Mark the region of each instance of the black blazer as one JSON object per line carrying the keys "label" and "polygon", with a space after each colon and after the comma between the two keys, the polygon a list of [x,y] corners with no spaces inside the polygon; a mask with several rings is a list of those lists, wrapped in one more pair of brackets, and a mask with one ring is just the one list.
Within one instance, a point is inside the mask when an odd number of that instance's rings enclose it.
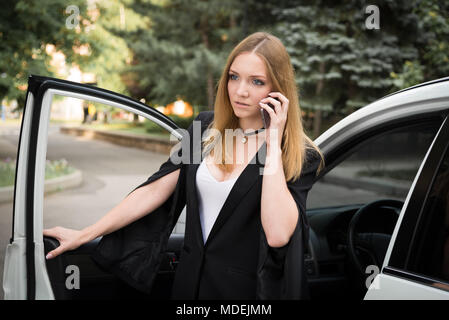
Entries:
{"label": "black blazer", "polygon": [[[256,162],[250,162],[235,183],[219,214],[206,242],[203,243],[199,216],[196,183],[196,173],[200,163],[194,163],[193,159],[201,159],[202,148],[196,148],[193,139],[183,139],[193,151],[190,155],[190,164],[175,164],[169,159],[146,181],[137,188],[144,186],[177,169],[181,169],[176,189],[166,202],[150,214],[124,228],[103,237],[99,244],[93,257],[95,261],[115,274],[132,286],[146,292],[150,292],[152,283],[164,254],[168,239],[184,206],[187,205],[187,217],[184,244],[173,288],[173,299],[308,299],[303,254],[308,241],[308,224],[305,212],[305,207],[307,195],[314,182],[320,161],[319,155],[308,150],[301,177],[295,181],[288,181],[287,185],[298,207],[300,215],[296,228],[288,244],[281,248],[273,248],[268,245],[260,220],[260,201],[263,176],[258,171],[263,168],[266,152],[266,144],[262,145],[255,157]],[[213,119],[213,112],[200,112],[195,121],[201,121],[202,134]],[[194,138],[192,124],[187,131]],[[182,157],[182,148],[177,154]]]}

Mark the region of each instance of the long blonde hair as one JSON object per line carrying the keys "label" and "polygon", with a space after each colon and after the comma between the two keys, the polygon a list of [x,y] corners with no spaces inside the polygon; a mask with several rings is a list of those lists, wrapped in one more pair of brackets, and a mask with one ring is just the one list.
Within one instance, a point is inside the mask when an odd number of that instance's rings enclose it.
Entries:
{"label": "long blonde hair", "polygon": [[[282,93],[289,101],[287,119],[281,145],[283,165],[286,181],[295,180],[300,176],[306,154],[306,149],[311,148],[317,151],[321,159],[318,173],[324,166],[324,157],[319,149],[304,131],[301,112],[299,104],[298,89],[296,85],[294,71],[288,54],[283,44],[276,36],[263,32],[258,32],[248,36],[237,45],[230,54],[218,84],[217,93],[214,108],[214,119],[209,126],[210,131],[203,141],[203,146],[205,150],[213,149],[218,132],[221,134],[221,150],[229,150],[226,146],[225,129],[239,129],[239,122],[233,111],[228,94],[228,74],[231,64],[238,55],[245,52],[256,53],[265,63],[269,78],[272,84],[272,90]],[[211,154],[214,158],[214,163],[222,170],[229,172],[233,171],[234,165],[226,161],[228,152],[215,153],[211,150]]]}

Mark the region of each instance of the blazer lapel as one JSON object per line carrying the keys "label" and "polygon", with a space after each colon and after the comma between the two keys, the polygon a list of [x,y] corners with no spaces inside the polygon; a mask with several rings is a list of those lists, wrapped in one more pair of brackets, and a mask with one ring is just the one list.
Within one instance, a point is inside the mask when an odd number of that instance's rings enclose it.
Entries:
{"label": "blazer lapel", "polygon": [[[260,171],[264,166],[266,155],[266,143],[265,141],[256,154],[240,175],[234,184],[220,212],[204,245],[207,246],[214,236],[233,213],[234,209],[258,179],[262,177]],[[198,211],[194,214],[198,217],[198,222],[200,223],[198,207],[197,205],[194,210]],[[196,184],[195,185],[195,195],[197,195]],[[201,225],[198,226],[201,232]],[[202,238],[202,234],[200,231],[200,235]]]}
{"label": "blazer lapel", "polygon": [[189,217],[194,220],[192,225],[196,226],[194,231],[195,235],[194,236],[199,248],[202,248],[204,245],[202,231],[201,223],[199,214],[199,210],[198,195],[196,185],[196,174],[200,164],[193,164],[191,168],[193,169],[189,171],[187,182],[191,186],[187,189],[192,191],[186,196],[191,199],[191,203],[193,210],[193,214]]}

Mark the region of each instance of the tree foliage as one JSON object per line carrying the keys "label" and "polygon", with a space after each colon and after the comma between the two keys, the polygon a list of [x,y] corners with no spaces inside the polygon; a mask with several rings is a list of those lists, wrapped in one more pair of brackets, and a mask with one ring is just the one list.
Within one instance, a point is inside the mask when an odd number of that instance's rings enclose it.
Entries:
{"label": "tree foliage", "polygon": [[90,42],[85,30],[90,24],[90,20],[87,14],[87,5],[85,0],[74,0],[69,3],[78,7],[80,20],[77,28],[71,29],[66,26],[70,13],[65,13],[68,6],[67,1],[61,0],[46,0],[34,1],[14,0],[12,1],[3,1],[0,13],[0,101],[4,98],[19,100],[19,106],[23,102],[28,76],[32,74],[45,75],[49,76],[54,75],[54,71],[49,64],[50,57],[46,50],[46,44],[53,44],[55,48],[66,56],[67,63],[83,64],[86,58],[72,49],[84,44],[96,45]]}
{"label": "tree foliage", "polygon": [[[68,64],[77,64],[83,72],[95,73],[98,86],[140,99],[144,98],[147,103],[165,105],[180,97],[203,110],[212,108],[217,83],[228,55],[234,46],[247,35],[256,31],[272,32],[282,40],[291,56],[300,90],[301,108],[325,113],[346,114],[392,91],[449,74],[449,2],[434,0],[376,0],[380,15],[380,29],[369,30],[366,26],[368,15],[365,10],[373,2],[362,0],[269,0],[265,1],[247,0],[211,1],[163,0],[74,0],[69,3],[78,7],[81,19],[78,28],[67,28],[67,2],[62,0],[50,0],[32,1],[16,0],[4,2],[0,17],[0,98],[23,99],[25,85],[29,74],[52,75],[56,73],[49,64],[50,58],[45,49],[47,44],[52,44],[65,55]],[[88,46],[90,54],[80,55],[75,49],[84,44]]]}
{"label": "tree foliage", "polygon": [[249,33],[266,26],[272,26],[275,21],[272,10],[277,2],[272,0],[263,2],[253,0],[239,1],[235,0],[225,1],[216,0],[206,1],[168,0],[162,1],[140,0],[129,0],[126,5],[133,11],[148,19],[146,25],[132,32],[122,34],[133,54],[133,64],[126,76],[129,85],[136,84],[141,97],[156,104],[167,104],[179,97],[188,101],[202,109],[209,109],[213,107],[216,85],[225,64],[227,56],[235,45]]}
{"label": "tree foliage", "polygon": [[133,53],[132,66],[126,76],[129,84],[137,84],[140,95],[148,100],[161,104],[171,103],[178,96],[196,105],[210,105],[213,101],[214,86],[219,76],[225,60],[226,54],[236,37],[236,27],[233,21],[235,12],[233,8],[238,5],[238,1],[191,1],[181,0],[159,1],[136,1],[128,2],[128,7],[142,17],[146,17],[147,21],[145,25],[131,32],[127,32],[123,37]]}
{"label": "tree foliage", "polygon": [[401,70],[396,73],[391,73],[394,80],[395,87],[401,89],[425,81],[444,77],[449,75],[449,2],[445,1],[441,1],[422,0],[416,2],[412,12],[417,16],[417,27],[418,31],[415,37],[414,45],[417,49],[418,53],[414,60],[405,61]]}
{"label": "tree foliage", "polygon": [[413,33],[416,29],[417,20],[412,11],[412,5],[405,1],[386,1],[379,3],[380,11],[380,29],[367,30],[365,22],[368,15],[364,12],[367,5],[364,1],[329,1],[323,0],[318,3],[314,0],[313,5],[303,1],[291,8],[278,10],[284,21],[280,23],[277,30],[287,47],[297,71],[297,80],[301,89],[303,106],[310,109],[329,110],[352,110],[356,107],[361,107],[389,92],[393,85],[393,80],[389,75],[403,66],[404,61],[416,59],[418,52],[413,43]]}

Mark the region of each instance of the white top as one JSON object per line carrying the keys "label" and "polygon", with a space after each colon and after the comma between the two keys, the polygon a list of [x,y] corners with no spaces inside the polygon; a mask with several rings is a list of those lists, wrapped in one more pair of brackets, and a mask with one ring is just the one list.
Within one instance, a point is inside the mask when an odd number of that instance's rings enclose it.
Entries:
{"label": "white top", "polygon": [[238,177],[220,182],[215,179],[211,174],[207,166],[204,158],[197,171],[196,178],[196,184],[198,192],[199,208],[199,212],[202,230],[203,240],[205,243],[222,207],[226,200],[232,188]]}

